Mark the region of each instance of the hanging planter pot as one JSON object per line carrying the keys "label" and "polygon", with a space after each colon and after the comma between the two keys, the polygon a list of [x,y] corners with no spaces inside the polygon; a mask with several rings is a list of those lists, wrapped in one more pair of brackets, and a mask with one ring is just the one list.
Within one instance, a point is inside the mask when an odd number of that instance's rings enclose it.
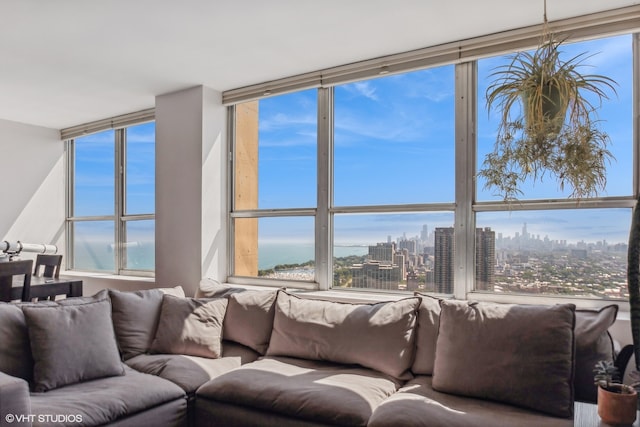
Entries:
{"label": "hanging planter pot", "polygon": [[606,166],[614,158],[607,148],[610,139],[607,134],[599,130],[596,107],[608,98],[608,91],[615,93],[615,81],[606,76],[580,73],[583,63],[589,56],[583,53],[565,60],[561,56],[562,42],[548,32],[534,52],[519,52],[511,56],[510,63],[496,68],[490,76],[493,80],[486,91],[487,109],[498,111],[499,117],[498,133],[493,152],[487,155],[478,175],[486,180],[485,188],[495,189],[506,201],[515,200],[522,192],[519,187],[528,179],[538,180],[546,173],[555,176],[562,191],[566,186],[572,190],[571,197],[596,196],[606,185]]}
{"label": "hanging planter pot", "polygon": [[568,97],[564,96],[561,89],[557,83],[547,81],[539,84],[529,90],[522,93],[520,100],[523,106],[523,112],[526,129],[530,134],[543,133],[547,129],[557,135],[561,130],[564,124],[568,105]]}

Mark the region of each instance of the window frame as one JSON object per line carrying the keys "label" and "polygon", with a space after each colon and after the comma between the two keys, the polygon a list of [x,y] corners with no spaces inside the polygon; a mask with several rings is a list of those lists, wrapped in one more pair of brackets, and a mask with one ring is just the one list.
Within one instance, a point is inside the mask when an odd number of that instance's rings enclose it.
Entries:
{"label": "window frame", "polygon": [[[316,216],[316,290],[326,291],[331,289],[333,245],[333,216],[337,213],[368,213],[454,211],[455,261],[454,298],[512,302],[534,301],[542,303],[573,302],[585,307],[601,307],[613,302],[625,309],[628,305],[626,301],[549,295],[500,294],[475,290],[475,219],[477,213],[513,210],[540,210],[618,208],[634,208],[640,187],[640,166],[638,144],[640,132],[640,120],[636,117],[640,108],[640,7],[625,8],[551,23],[551,30],[572,42],[601,38],[623,34],[632,34],[633,88],[633,182],[631,195],[582,199],[579,205],[572,199],[524,200],[509,204],[502,201],[476,201],[477,148],[476,133],[478,107],[477,96],[477,60],[480,59],[535,47],[541,28],[536,26],[380,58],[234,90],[223,93],[223,103],[228,104],[229,126],[229,154],[233,153],[234,127],[234,104],[292,91],[318,87],[318,205],[304,214]],[[455,63],[455,203],[370,206],[332,206],[333,104],[333,86],[349,81],[362,81],[380,74],[407,72],[451,63]],[[233,218],[240,216],[278,215],[285,212],[233,211],[234,192],[230,184],[230,236],[233,236]],[[230,277],[228,282],[242,284],[274,284],[273,280],[266,283],[259,279]],[[233,273],[233,243],[229,247],[229,271]],[[279,281],[278,286],[298,287],[298,283],[291,281]],[[231,158],[230,180],[233,181],[233,163]],[[450,50],[457,50],[457,55],[450,55]],[[306,283],[302,287],[308,289],[310,284]]]}
{"label": "window frame", "polygon": [[[75,256],[74,233],[74,225],[82,222],[103,221],[109,221],[114,223],[114,271],[108,273],[115,275],[126,276],[155,277],[155,269],[147,270],[126,268],[126,241],[127,237],[126,228],[129,221],[151,220],[155,221],[155,212],[143,214],[126,214],[127,128],[155,121],[154,110],[146,110],[137,113],[103,121],[83,125],[61,131],[61,135],[69,137],[64,140],[65,148],[66,191],[65,216],[66,255],[65,270],[92,273],[106,273],[104,271],[81,269],[76,269],[74,265]],[[76,138],[91,133],[98,133],[110,129],[114,129],[114,215],[74,216],[75,186],[75,148]]]}

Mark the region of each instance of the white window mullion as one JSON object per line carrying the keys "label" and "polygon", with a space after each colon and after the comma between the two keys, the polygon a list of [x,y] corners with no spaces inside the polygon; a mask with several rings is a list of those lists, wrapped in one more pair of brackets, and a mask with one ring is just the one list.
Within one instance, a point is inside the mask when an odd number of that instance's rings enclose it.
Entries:
{"label": "white window mullion", "polygon": [[72,139],[65,142],[65,169],[66,173],[65,177],[66,181],[66,196],[65,213],[67,220],[65,230],[65,251],[66,255],[65,266],[66,271],[74,268],[74,229],[74,222],[69,220],[74,214],[74,210],[75,188],[74,184],[75,178],[75,140]]}
{"label": "white window mullion", "polygon": [[454,238],[455,244],[454,255],[455,263],[454,286],[454,297],[458,299],[466,299],[467,292],[473,289],[475,274],[475,220],[472,208],[472,202],[474,198],[476,149],[475,133],[476,123],[476,62],[467,62],[456,66],[455,73],[455,113],[456,121],[455,125],[456,145],[455,149],[456,165],[456,187],[455,230]]}
{"label": "white window mullion", "polygon": [[125,129],[120,129],[115,132],[115,182],[115,210],[114,239],[115,247],[114,249],[116,274],[120,274],[125,266],[125,259],[123,252],[125,247],[124,243],[126,239],[126,225],[122,219],[124,215],[125,207],[125,178],[126,156],[126,134]]}
{"label": "white window mullion", "polygon": [[332,275],[332,237],[330,208],[332,199],[332,180],[333,124],[333,89],[318,89],[318,97],[317,168],[318,183],[317,190],[317,203],[315,233],[315,255],[316,263],[315,276],[321,290],[326,290],[331,287]]}

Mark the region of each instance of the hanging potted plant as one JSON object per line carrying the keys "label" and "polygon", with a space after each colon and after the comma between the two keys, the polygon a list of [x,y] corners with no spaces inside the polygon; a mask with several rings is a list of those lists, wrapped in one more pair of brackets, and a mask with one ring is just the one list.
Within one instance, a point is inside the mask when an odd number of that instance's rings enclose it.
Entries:
{"label": "hanging potted plant", "polygon": [[636,390],[632,386],[621,383],[618,368],[610,361],[599,361],[596,365],[594,369],[595,374],[594,379],[595,383],[598,387],[597,403],[598,407],[598,414],[603,421],[608,424],[631,424],[636,420],[637,402],[638,396]]}
{"label": "hanging potted plant", "polygon": [[479,174],[486,182],[484,187],[494,189],[507,201],[516,200],[521,193],[520,187],[527,179],[541,180],[546,173],[557,179],[560,189],[569,188],[571,192],[570,197],[579,198],[596,195],[605,188],[606,180],[606,166],[614,158],[607,148],[610,139],[607,134],[598,129],[597,109],[608,96],[609,90],[615,94],[615,81],[606,76],[580,73],[585,61],[589,56],[583,53],[565,60],[561,58],[562,41],[556,39],[546,29],[543,33],[542,42],[534,52],[519,52],[513,55],[509,64],[497,67],[491,75],[495,79],[489,86],[486,93],[488,111],[498,109],[500,121],[494,150],[486,156]]}

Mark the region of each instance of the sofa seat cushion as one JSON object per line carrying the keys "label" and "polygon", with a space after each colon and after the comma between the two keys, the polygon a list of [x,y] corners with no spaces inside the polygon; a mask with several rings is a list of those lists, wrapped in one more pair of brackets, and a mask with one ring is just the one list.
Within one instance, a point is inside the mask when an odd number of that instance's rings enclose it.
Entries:
{"label": "sofa seat cushion", "polygon": [[429,427],[483,427],[487,426],[498,427],[537,427],[541,426],[550,427],[573,427],[573,419],[559,418],[537,412],[500,403],[479,399],[459,396],[437,392],[431,387],[432,377],[428,376],[418,376],[408,382],[396,393],[384,401],[374,410],[369,423],[370,427],[420,426]]}
{"label": "sofa seat cushion", "polygon": [[307,421],[311,421],[333,425],[366,425],[375,407],[399,388],[400,384],[392,377],[376,371],[352,365],[342,365],[326,362],[280,357],[266,357],[222,375],[203,385],[197,392],[197,399],[208,399],[253,408]]}
{"label": "sofa seat cushion", "polygon": [[[53,414],[69,417],[70,423],[58,423],[54,425],[73,425],[94,426],[103,425],[114,421],[181,398],[187,399],[184,391],[176,385],[159,377],[138,372],[125,366],[125,375],[94,380],[61,387],[44,393],[31,393],[31,410],[37,420],[39,415],[45,416]],[[73,422],[74,418],[82,417],[81,423]]]}
{"label": "sofa seat cushion", "polygon": [[165,354],[139,355],[127,360],[127,365],[141,372],[158,376],[168,380],[176,384],[189,394],[195,393],[196,389],[206,382],[243,364],[256,360],[259,355],[249,348],[230,342],[223,342],[223,353],[228,355],[217,359],[213,359],[195,356]]}

